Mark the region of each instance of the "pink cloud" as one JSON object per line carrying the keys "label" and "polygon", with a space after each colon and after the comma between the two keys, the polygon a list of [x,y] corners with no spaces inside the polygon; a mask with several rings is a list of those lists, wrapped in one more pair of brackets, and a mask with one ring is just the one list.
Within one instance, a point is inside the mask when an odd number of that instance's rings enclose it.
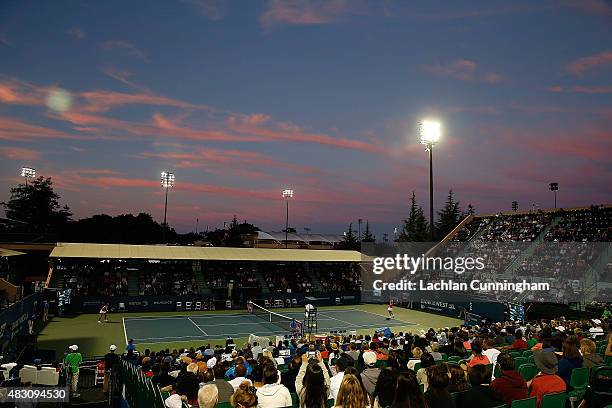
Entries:
{"label": "pink cloud", "polygon": [[33,161],[40,159],[40,152],[35,150],[25,148],[17,147],[11,147],[7,146],[5,147],[0,147],[0,155],[10,159],[16,160],[20,160]]}
{"label": "pink cloud", "polygon": [[589,13],[605,16],[612,16],[612,5],[606,0],[562,0],[562,3],[567,6],[571,7],[585,11]]}
{"label": "pink cloud", "polygon": [[68,133],[32,124],[8,117],[0,117],[0,139],[18,141],[31,141],[37,139],[61,139],[84,140],[92,140],[100,138],[98,137],[91,137]]}
{"label": "pink cloud", "polygon": [[66,33],[72,37],[77,40],[81,40],[86,38],[87,36],[85,32],[81,29],[78,27],[72,27],[71,29],[67,30],[67,32]]}
{"label": "pink cloud", "polygon": [[589,56],[583,57],[570,62],[566,66],[566,71],[575,75],[581,75],[588,71],[604,66],[611,65],[612,63],[612,51],[608,50],[600,53]]}
{"label": "pink cloud", "polygon": [[449,63],[443,64],[425,65],[423,67],[425,71],[435,76],[451,78],[466,82],[483,82],[491,84],[496,84],[507,81],[502,75],[495,73],[490,73],[480,74],[478,71],[478,66],[476,62],[468,59],[458,59]]}
{"label": "pink cloud", "polygon": [[129,55],[133,57],[141,59],[147,61],[148,59],[145,53],[132,43],[127,41],[117,40],[109,40],[101,43],[101,47],[107,50],[123,50]]}
{"label": "pink cloud", "polygon": [[265,28],[269,28],[275,25],[281,24],[298,25],[307,25],[322,24],[332,22],[339,16],[349,11],[350,2],[343,0],[269,0],[265,11],[260,18],[260,22]]}
{"label": "pink cloud", "polygon": [[0,103],[20,105],[41,106],[45,104],[46,92],[47,94],[49,88],[39,87],[30,83],[13,79],[0,81]]}

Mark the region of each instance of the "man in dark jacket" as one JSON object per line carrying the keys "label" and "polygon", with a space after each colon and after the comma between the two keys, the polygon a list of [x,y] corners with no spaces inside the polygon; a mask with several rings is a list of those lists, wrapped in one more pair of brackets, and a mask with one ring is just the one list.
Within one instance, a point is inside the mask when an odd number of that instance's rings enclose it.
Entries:
{"label": "man in dark jacket", "polygon": [[506,404],[510,405],[513,400],[523,399],[528,398],[528,388],[525,381],[515,368],[515,362],[513,357],[509,353],[505,352],[499,355],[497,359],[497,364],[499,364],[501,371],[501,376],[495,379],[491,384],[491,388],[500,394],[501,394]]}
{"label": "man in dark jacket", "polygon": [[492,371],[489,365],[479,364],[469,368],[468,375],[469,381],[472,386],[469,390],[459,395],[457,402],[457,408],[491,408],[501,406],[504,402],[503,397],[490,387]]}

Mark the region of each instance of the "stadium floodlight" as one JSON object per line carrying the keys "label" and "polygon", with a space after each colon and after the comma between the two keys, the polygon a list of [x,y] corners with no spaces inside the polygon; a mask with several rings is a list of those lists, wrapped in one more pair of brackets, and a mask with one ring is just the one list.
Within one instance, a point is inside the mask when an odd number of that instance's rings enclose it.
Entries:
{"label": "stadium floodlight", "polygon": [[28,183],[28,179],[31,178],[35,178],[36,176],[36,172],[35,168],[27,167],[22,167],[21,172],[21,176],[25,178],[25,183],[27,187]]}
{"label": "stadium floodlight", "polygon": [[425,145],[429,147],[435,145],[439,141],[441,134],[441,126],[439,122],[426,120],[420,123],[419,128],[420,142]]}
{"label": "stadium floodlight", "polygon": [[175,175],[173,172],[163,171],[161,173],[161,185],[165,190],[165,200],[164,213],[163,230],[163,234],[162,239],[165,243],[165,237],[167,226],[167,215],[168,193],[168,189],[175,186]]}
{"label": "stadium floodlight", "polygon": [[439,141],[441,134],[441,124],[435,121],[425,120],[419,124],[419,132],[421,144],[425,145],[429,155],[429,178],[430,212],[430,230],[432,243],[435,238],[434,228],[433,203],[433,168],[432,153],[434,145]]}
{"label": "stadium floodlight", "polygon": [[512,201],[512,210],[516,212],[518,209],[518,201]]}
{"label": "stadium floodlight", "polygon": [[286,217],[285,238],[285,248],[288,248],[288,229],[289,207],[289,199],[293,198],[294,192],[292,189],[284,189],[282,192],[282,197],[285,198],[286,202]]}
{"label": "stadium floodlight", "polygon": [[551,182],[553,183],[549,183],[549,188],[554,194],[554,207],[556,210],[557,206],[557,192],[559,188],[559,184],[556,182]]}

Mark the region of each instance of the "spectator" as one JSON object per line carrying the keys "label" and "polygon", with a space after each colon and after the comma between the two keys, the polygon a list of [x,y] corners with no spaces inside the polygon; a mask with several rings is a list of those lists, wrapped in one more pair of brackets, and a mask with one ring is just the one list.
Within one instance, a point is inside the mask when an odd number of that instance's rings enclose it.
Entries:
{"label": "spectator", "polygon": [[163,388],[173,384],[175,382],[175,378],[171,377],[168,373],[169,366],[166,363],[161,365],[154,366],[154,375],[151,379],[152,384],[158,386],[159,388]]}
{"label": "spectator", "polygon": [[258,401],[255,388],[251,384],[249,381],[243,381],[238,387],[232,396],[230,402],[233,408],[253,408],[257,407]]}
{"label": "spectator", "polygon": [[278,383],[279,380],[278,371],[270,359],[263,364],[263,380],[264,386],[258,389],[256,393],[258,400],[258,408],[280,408],[292,405],[292,400],[289,390],[283,385]]}
{"label": "spectator", "polygon": [[407,364],[407,368],[411,370],[414,370],[415,364],[420,363],[421,357],[423,353],[422,349],[419,347],[414,347],[412,350],[412,358],[410,358]]}
{"label": "spectator", "polygon": [[296,390],[300,400],[300,407],[313,408],[325,408],[330,389],[330,381],[328,372],[323,362],[321,354],[317,351],[316,359],[311,362],[308,361],[307,353],[302,355],[302,363],[295,382]]}
{"label": "spectator", "polygon": [[582,353],[583,361],[583,366],[589,368],[603,364],[604,362],[603,358],[598,354],[596,352],[596,343],[589,339],[582,339],[580,342],[580,352]]}
{"label": "spectator", "polygon": [[565,382],[569,386],[571,375],[574,368],[581,368],[583,365],[583,360],[577,346],[577,339],[573,336],[566,338],[562,345],[563,357],[558,363],[558,374]]}
{"label": "spectator", "polygon": [[459,366],[455,364],[449,364],[450,379],[449,380],[449,393],[465,391],[470,388],[469,384],[466,377],[466,372]]}
{"label": "spectator", "polygon": [[492,373],[489,365],[477,364],[470,367],[468,371],[468,376],[471,387],[469,390],[459,395],[457,402],[457,408],[486,408],[497,407],[504,403],[503,397],[490,387]]}
{"label": "spectator", "polygon": [[427,391],[428,385],[428,380],[427,369],[435,365],[434,357],[429,353],[424,353],[421,357],[421,367],[416,373],[417,378],[418,382],[424,386],[424,391]]}
{"label": "spectator", "polygon": [[428,408],[455,408],[455,403],[448,390],[450,382],[448,367],[446,363],[438,365],[435,365],[428,369],[427,373],[429,386],[424,395]]}
{"label": "spectator", "polygon": [[527,348],[527,344],[523,337],[523,331],[519,329],[515,331],[514,341],[513,341],[511,346],[505,348],[505,349],[522,350],[526,350]]}
{"label": "spectator", "polygon": [[491,363],[487,356],[482,354],[483,350],[481,340],[476,340],[471,345],[473,357],[469,360],[468,365],[470,367],[477,365],[487,365]]}
{"label": "spectator", "polygon": [[217,357],[211,357],[207,362],[207,366],[210,372],[211,368],[214,375],[214,382],[217,387],[219,395],[219,403],[229,402],[234,391],[233,386],[229,382],[224,379],[224,375],[225,371],[223,366],[217,362]]}
{"label": "spectator", "polygon": [[289,363],[288,370],[281,375],[281,383],[292,393],[296,393],[295,382],[301,366],[302,362],[302,357],[296,354]]}
{"label": "spectator", "polygon": [[439,344],[436,342],[432,342],[430,348],[431,346],[431,353],[430,353],[435,361],[441,361],[443,360],[443,356],[442,355],[439,351]]}
{"label": "spectator", "polygon": [[536,366],[540,369],[540,373],[532,380],[527,384],[530,389],[530,397],[536,396],[539,405],[543,395],[552,393],[565,392],[567,388],[565,383],[562,378],[556,375],[558,367],[558,360],[556,354],[551,351],[544,351],[534,351],[534,358]]}
{"label": "spectator", "polygon": [[344,374],[344,372],[348,365],[347,359],[343,357],[337,358],[335,363],[336,373],[333,377],[330,378],[330,398],[336,400],[337,396]]}
{"label": "spectator", "polygon": [[206,384],[199,390],[198,395],[198,408],[214,408],[219,401],[219,395],[217,387],[213,384]]}
{"label": "spectator", "polygon": [[484,344],[484,351],[481,353],[488,358],[491,364],[495,365],[500,352],[501,351],[496,348],[495,347],[495,343],[494,339],[487,339]]}
{"label": "spectator", "polygon": [[247,371],[245,365],[239,363],[235,366],[234,371],[235,376],[229,383],[234,389],[235,393],[243,382],[247,382],[251,387],[252,385],[251,380],[246,378]]}
{"label": "spectator", "polygon": [[357,344],[353,341],[352,341],[349,346],[349,350],[345,353],[348,354],[354,361],[358,360],[360,352],[357,349]]}
{"label": "spectator", "polygon": [[77,392],[79,376],[79,367],[83,360],[81,353],[78,352],[78,345],[70,345],[69,348],[69,352],[66,356],[64,361],[70,370],[68,370],[72,377],[71,382],[71,391],[73,397],[78,397],[79,395]]}
{"label": "spectator", "polygon": [[363,386],[357,375],[349,373],[345,373],[338,394],[335,404],[335,408],[369,408],[369,397],[367,392]]}
{"label": "spectator", "polygon": [[381,370],[380,374],[379,374],[372,398],[373,402],[373,408],[384,408],[390,406],[393,402],[396,384],[397,382],[397,372],[389,368],[386,368]]}
{"label": "spectator", "polygon": [[427,406],[425,399],[416,378],[416,374],[412,371],[407,371],[399,374],[395,391],[394,399],[392,404],[392,408],[426,408]]}
{"label": "spectator", "polygon": [[495,379],[491,384],[491,388],[502,395],[506,404],[510,405],[513,400],[520,399],[524,399],[528,397],[528,391],[527,384],[525,381],[515,368],[515,360],[509,353],[503,352],[497,358],[497,365],[498,363],[501,371],[501,376]]}
{"label": "spectator", "polygon": [[365,368],[361,374],[361,378],[365,388],[369,396],[373,395],[377,380],[380,373],[380,368],[375,367],[377,360],[376,354],[372,351],[368,351],[363,353],[363,357]]}
{"label": "spectator", "polygon": [[114,344],[109,347],[109,351],[104,357],[104,364],[105,362],[104,368],[105,374],[104,372],[103,392],[106,393],[108,389],[109,382],[112,372],[118,367],[119,363],[119,356],[115,352],[117,348]]}

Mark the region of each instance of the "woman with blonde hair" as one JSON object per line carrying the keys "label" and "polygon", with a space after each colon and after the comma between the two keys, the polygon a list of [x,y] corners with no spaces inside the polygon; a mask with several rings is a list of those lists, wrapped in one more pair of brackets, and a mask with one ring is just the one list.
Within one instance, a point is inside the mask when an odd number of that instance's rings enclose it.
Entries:
{"label": "woman with blonde hair", "polygon": [[407,368],[413,371],[416,364],[421,362],[421,358],[423,353],[422,349],[419,347],[415,347],[411,350],[413,357],[408,361],[407,366]]}
{"label": "woman with blonde hair", "polygon": [[369,408],[370,406],[368,394],[362,384],[358,377],[352,374],[346,374],[346,371],[340,386],[337,399],[336,398],[335,408]]}
{"label": "woman with blonde hair", "polygon": [[248,381],[244,381],[240,384],[239,388],[235,391],[230,400],[231,406],[234,408],[253,408],[257,407],[258,399],[256,394],[256,390]]}
{"label": "woman with blonde hair", "polygon": [[603,364],[604,362],[603,358],[598,354],[596,352],[596,343],[589,339],[582,339],[580,342],[580,351],[582,355],[583,359],[583,366],[589,368]]}

